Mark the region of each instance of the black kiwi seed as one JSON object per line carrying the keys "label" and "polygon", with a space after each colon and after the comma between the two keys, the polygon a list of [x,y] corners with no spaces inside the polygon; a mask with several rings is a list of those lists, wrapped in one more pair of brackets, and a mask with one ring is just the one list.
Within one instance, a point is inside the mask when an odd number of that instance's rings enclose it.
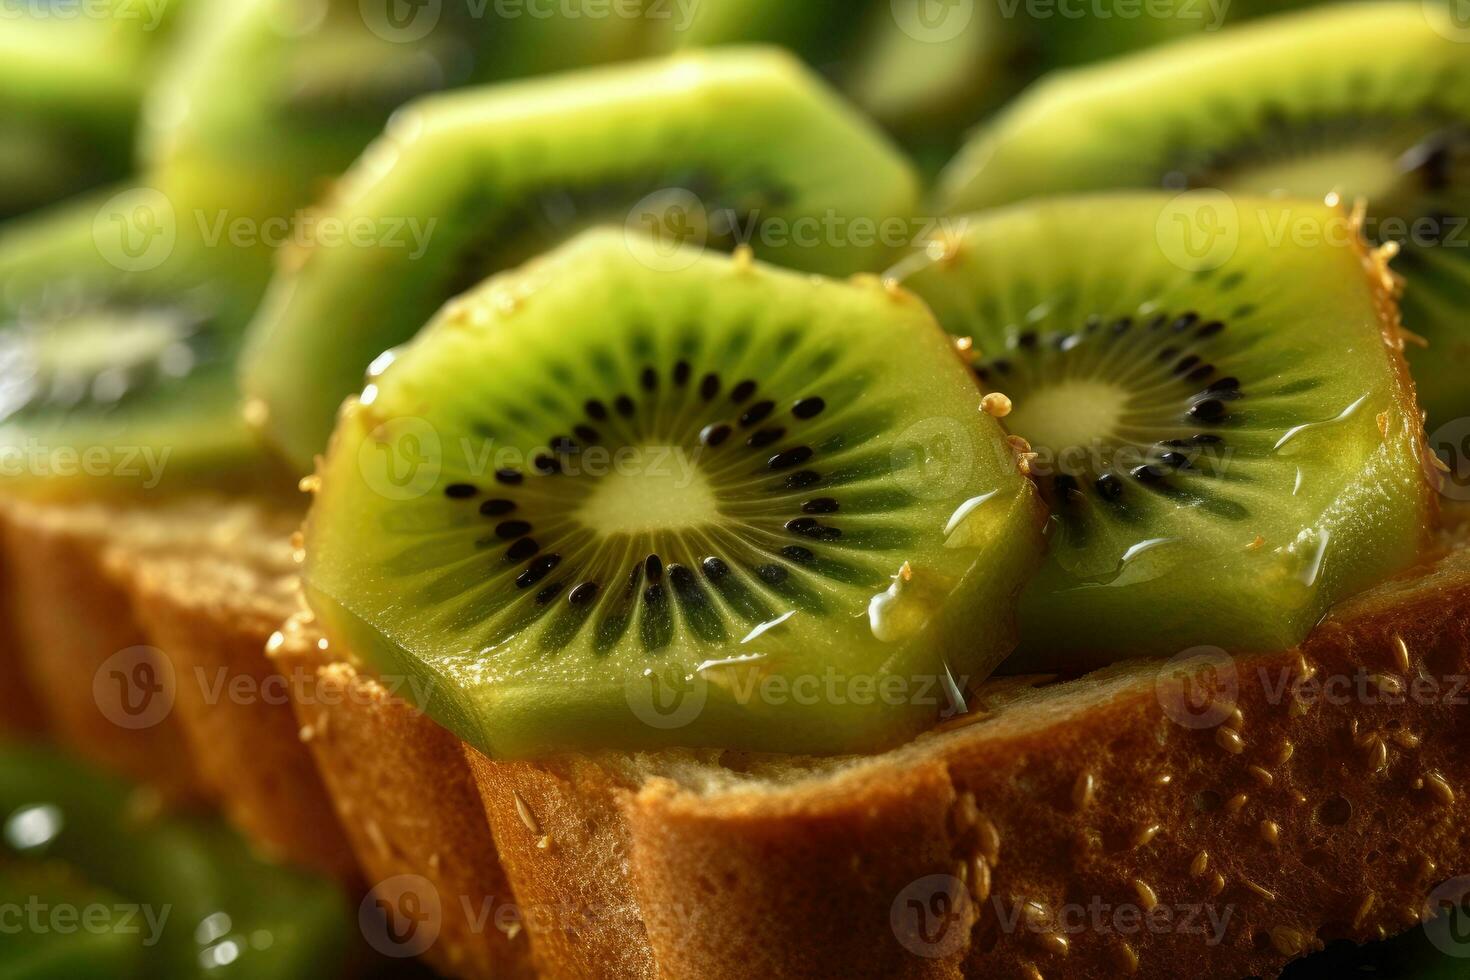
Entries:
{"label": "black kiwi seed", "polygon": [[792,545],[781,548],[782,555],[796,562],[804,563],[812,561],[815,557],[814,553],[804,547]]}
{"label": "black kiwi seed", "polygon": [[813,451],[810,447],[802,446],[777,453],[768,460],[769,469],[776,470],[786,469],[806,463],[813,455]]}
{"label": "black kiwi seed", "polygon": [[814,396],[798,400],[793,406],[792,413],[795,417],[805,420],[810,419],[821,413],[826,406],[823,398]]}
{"label": "black kiwi seed", "polygon": [[1223,401],[1212,398],[1197,403],[1190,408],[1188,413],[1190,417],[1200,421],[1213,423],[1221,421],[1227,416],[1227,410]]}
{"label": "black kiwi seed", "polygon": [[575,440],[570,437],[563,435],[559,435],[552,438],[549,442],[549,447],[553,452],[564,455],[574,454],[580,451],[580,447]]}
{"label": "black kiwi seed", "polygon": [[1115,474],[1105,474],[1097,479],[1096,484],[1097,489],[1101,496],[1108,500],[1117,501],[1123,493],[1123,484]]}
{"label": "black kiwi seed", "polygon": [[513,543],[506,553],[506,559],[512,563],[518,563],[535,555],[539,550],[539,545],[533,538],[525,537]]}
{"label": "black kiwi seed", "polygon": [[533,468],[539,473],[546,475],[550,475],[560,472],[562,468],[560,461],[549,455],[542,454],[535,457],[533,461]]}
{"label": "black kiwi seed", "polygon": [[746,440],[748,446],[752,448],[763,448],[776,442],[785,436],[787,430],[778,427],[759,430]]}
{"label": "black kiwi seed", "polygon": [[658,375],[654,368],[650,367],[645,367],[642,372],[640,382],[644,390],[648,392],[652,392],[656,390],[658,383]]}
{"label": "black kiwi seed", "polygon": [[595,582],[583,582],[571,590],[568,596],[569,602],[574,605],[584,605],[589,603],[596,597],[599,587]]}
{"label": "black kiwi seed", "polygon": [[729,566],[720,558],[713,556],[708,556],[702,562],[702,567],[707,577],[712,580],[718,580],[728,575],[730,571]]}
{"label": "black kiwi seed", "polygon": [[802,512],[809,514],[828,514],[838,512],[840,506],[838,500],[828,497],[806,501],[802,506]]}
{"label": "black kiwi seed", "polygon": [[817,527],[818,523],[814,518],[808,517],[803,517],[790,520],[785,524],[785,528],[790,532],[803,534],[808,532]]}
{"label": "black kiwi seed", "polygon": [[516,579],[516,587],[524,589],[536,584],[552,571],[560,562],[560,555],[550,554],[535,559]]}
{"label": "black kiwi seed", "polygon": [[647,577],[650,581],[656,582],[660,579],[663,573],[663,564],[661,558],[656,554],[650,554],[645,560],[644,566]]}
{"label": "black kiwi seed", "polygon": [[732,389],[730,399],[736,404],[742,403],[750,398],[756,390],[757,386],[756,382],[752,380],[745,380],[740,382]]}
{"label": "black kiwi seed", "polygon": [[749,428],[763,421],[771,414],[775,406],[773,401],[763,400],[753,405],[740,416],[739,422],[742,427]]}
{"label": "black kiwi seed", "polygon": [[687,384],[690,378],[692,371],[691,367],[687,361],[681,360],[675,364],[673,371],[672,376],[676,385],[681,387]]}
{"label": "black kiwi seed", "polygon": [[706,401],[711,400],[717,395],[720,389],[720,379],[715,373],[709,373],[701,380],[700,391],[701,395]]}
{"label": "black kiwi seed", "polygon": [[587,444],[595,444],[600,442],[601,437],[598,431],[584,424],[578,424],[573,429],[576,438]]}
{"label": "black kiwi seed", "polygon": [[732,431],[729,425],[722,423],[716,423],[705,427],[700,434],[700,439],[703,444],[710,447],[717,447],[727,440]]}
{"label": "black kiwi seed", "polygon": [[600,401],[595,398],[586,402],[584,408],[587,415],[594,420],[602,421],[608,419],[608,412],[606,406]]}
{"label": "black kiwi seed", "polygon": [[773,585],[778,585],[786,581],[789,573],[783,566],[776,564],[764,564],[757,569],[757,573],[762,580]]}
{"label": "black kiwi seed", "polygon": [[564,583],[558,582],[543,589],[537,593],[536,600],[538,604],[544,605],[552,601],[555,597],[561,593]]}
{"label": "black kiwi seed", "polygon": [[1186,331],[1199,321],[1199,314],[1190,311],[1183,314],[1174,321],[1172,328],[1176,333],[1181,333]]}
{"label": "black kiwi seed", "polygon": [[509,468],[504,468],[496,471],[495,476],[496,481],[505,485],[517,485],[523,482],[524,477],[519,471]]}
{"label": "black kiwi seed", "polygon": [[511,540],[524,537],[532,531],[532,525],[528,522],[521,520],[511,520],[500,523],[495,530],[496,535],[503,540]]}
{"label": "black kiwi seed", "polygon": [[632,399],[625,394],[619,394],[614,402],[614,406],[618,413],[625,418],[630,418],[634,415],[636,407]]}
{"label": "black kiwi seed", "polygon": [[513,501],[501,498],[492,498],[481,503],[479,507],[479,513],[484,516],[499,516],[509,513],[515,509],[516,505]]}
{"label": "black kiwi seed", "polygon": [[445,491],[445,496],[451,499],[466,499],[474,496],[478,494],[478,488],[470,484],[456,483],[446,486]]}

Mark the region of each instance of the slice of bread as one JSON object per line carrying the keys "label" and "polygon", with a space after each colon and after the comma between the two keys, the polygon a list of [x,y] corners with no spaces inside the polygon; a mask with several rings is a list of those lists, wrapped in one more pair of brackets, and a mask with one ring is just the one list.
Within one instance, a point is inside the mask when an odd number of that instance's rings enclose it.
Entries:
{"label": "slice of bread", "polygon": [[1419,924],[1435,888],[1470,867],[1470,552],[1458,549],[1424,574],[1386,585],[1337,609],[1300,651],[1192,662],[1127,662],[1078,680],[998,679],[984,686],[965,720],[879,757],[815,760],[704,752],[579,756],[534,763],[496,763],[470,752],[505,868],[525,910],[544,975],[560,977],[1192,977],[1226,980],[1277,973],[1290,961],[1340,937],[1365,942]]}

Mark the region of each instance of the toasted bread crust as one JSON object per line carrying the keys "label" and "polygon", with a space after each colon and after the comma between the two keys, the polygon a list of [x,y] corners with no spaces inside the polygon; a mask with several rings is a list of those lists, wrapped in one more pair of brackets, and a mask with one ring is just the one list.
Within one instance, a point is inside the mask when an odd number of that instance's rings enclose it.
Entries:
{"label": "toasted bread crust", "polygon": [[435,941],[420,955],[445,975],[470,978],[531,978],[529,939],[519,922],[503,912],[515,904],[458,740],[374,680],[358,673],[348,662],[334,662],[306,612],[288,621],[272,651],[277,668],[290,675],[311,677],[310,684],[292,684],[292,695],[302,735],[319,767],[365,878],[372,887],[410,875],[414,902],[426,909],[437,907]]}
{"label": "toasted bread crust", "polygon": [[[146,635],[134,619],[127,594],[105,570],[106,529],[113,513],[109,508],[23,505],[11,502],[4,507],[3,530],[6,565],[15,571],[10,581],[20,659],[51,733],[67,747],[102,767],[145,783],[175,803],[194,803],[208,798],[172,713],[156,718],[152,701],[134,702],[143,712],[133,717],[106,711],[93,685],[109,683],[103,669],[111,657],[123,676],[132,670],[153,668],[148,677],[157,677],[162,669],[151,661]],[[117,693],[116,705],[133,694]]]}
{"label": "toasted bread crust", "polygon": [[[776,780],[743,778],[738,770],[704,788],[658,774],[669,759],[567,758],[537,764],[479,763],[479,777],[513,884],[524,901],[554,903],[592,895],[604,905],[584,911],[594,920],[636,909],[648,940],[584,933],[583,939],[641,954],[633,975],[673,977],[1215,977],[1269,976],[1332,939],[1369,940],[1416,925],[1432,889],[1470,868],[1470,706],[1470,555],[1459,552],[1423,576],[1387,585],[1341,608],[1299,652],[1235,658],[1233,685],[1203,707],[1179,700],[1168,665],[1131,662],[1073,682],[1035,687],[997,681],[981,691],[979,720],[879,757]],[[627,849],[625,862],[573,845],[548,858],[528,850],[511,814],[517,792],[533,810],[541,834],[582,844],[588,825]],[[537,952],[549,977],[600,977],[611,948],[579,948],[536,934]],[[689,764],[757,770],[768,761],[709,756]]]}

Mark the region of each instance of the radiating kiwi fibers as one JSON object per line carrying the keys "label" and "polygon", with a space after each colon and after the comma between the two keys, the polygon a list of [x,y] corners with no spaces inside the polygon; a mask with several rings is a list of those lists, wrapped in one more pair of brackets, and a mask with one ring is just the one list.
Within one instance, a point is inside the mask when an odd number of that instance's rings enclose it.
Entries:
{"label": "radiating kiwi fibers", "polygon": [[[1283,649],[1299,641],[1332,604],[1418,560],[1432,519],[1434,488],[1385,270],[1353,236],[1349,216],[1326,206],[1243,198],[1240,205],[1271,220],[1243,224],[1220,261],[1197,265],[1159,229],[1198,227],[1213,201],[1120,193],[1018,206],[968,218],[964,229],[899,267],[906,284],[927,299],[948,329],[967,338],[981,385],[1008,396],[1005,426],[1038,453],[1032,469],[1052,512],[1050,559],[1022,601],[1022,653],[1008,667],[1049,671],[1090,667],[1128,656],[1177,654],[1205,644],[1234,652]],[[1277,239],[1268,229],[1287,215],[1316,229],[1309,237]]]}
{"label": "radiating kiwi fibers", "polygon": [[[1393,268],[1408,280],[1402,301],[1411,363],[1432,429],[1470,413],[1470,334],[1463,311],[1470,305],[1470,61],[1446,10],[1435,4],[1368,3],[1337,6],[1268,20],[1101,65],[1039,86],[972,142],[948,168],[941,191],[946,207],[960,213],[1043,195],[1116,188],[1220,189],[1231,195],[1268,195],[1320,200],[1331,193],[1350,206],[1366,205],[1364,234],[1372,244],[1389,244],[1399,252]],[[1223,196],[1219,211],[1226,221],[1260,222],[1260,215],[1236,211]],[[1274,231],[1279,237],[1297,234],[1289,213]],[[1427,341],[1428,350],[1418,349],[1415,334]]]}
{"label": "radiating kiwi fibers", "polygon": [[[514,756],[558,747],[686,744],[839,751],[891,741],[934,721],[950,696],[991,669],[1013,645],[1014,595],[1041,555],[1039,505],[997,423],[980,411],[980,389],[921,303],[876,282],[845,286],[705,254],[686,268],[658,271],[659,245],[613,230],[586,236],[452,305],[415,343],[377,365],[372,384],[344,416],[323,469],[307,535],[309,593],[327,628],[378,666],[432,677],[445,698],[429,710],[485,751]],[[709,702],[686,726],[652,727],[629,706],[652,672],[671,672]],[[841,695],[772,699],[752,693],[749,684],[828,684]],[[927,689],[889,704],[847,691],[883,680]],[[443,463],[419,466],[406,494],[388,478],[401,454]]]}

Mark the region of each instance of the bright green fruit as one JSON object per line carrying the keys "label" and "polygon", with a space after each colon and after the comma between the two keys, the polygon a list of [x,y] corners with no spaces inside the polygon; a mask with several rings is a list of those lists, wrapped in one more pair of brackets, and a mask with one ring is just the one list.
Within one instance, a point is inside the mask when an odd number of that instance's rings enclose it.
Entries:
{"label": "bright green fruit", "polygon": [[[344,896],[335,885],[264,864],[236,837],[215,824],[147,813],[131,787],[46,750],[15,746],[0,747],[0,859],[24,870],[14,874],[36,876],[36,862],[69,867],[79,879],[141,907],[131,921],[149,941],[142,950],[147,976],[241,980],[303,980],[340,973],[349,961],[354,929]],[[104,944],[85,953],[89,969],[69,976],[109,976],[108,961],[119,962],[126,951]],[[0,884],[20,881],[0,870]],[[52,953],[80,957],[80,948]]]}
{"label": "bright green fruit", "polygon": [[804,752],[845,752],[891,744],[920,730],[1012,650],[1015,595],[1040,560],[1042,520],[1034,492],[949,339],[915,298],[869,279],[849,286],[604,229],[588,235],[456,301],[343,409],[307,528],[307,593],[329,635],[383,674],[412,677],[429,713],[483,752],[510,758],[564,749],[694,745]]}
{"label": "bright green fruit", "polygon": [[124,980],[144,976],[146,925],[122,897],[87,883],[66,866],[13,861],[0,854],[0,909],[6,910],[4,941],[0,943],[0,976],[8,980],[73,980],[86,975]]}
{"label": "bright green fruit", "polygon": [[1333,191],[1350,206],[1359,198],[1369,205],[1365,234],[1374,243],[1395,242],[1403,248],[1393,267],[1408,280],[1402,303],[1407,329],[1429,340],[1429,350],[1411,350],[1410,359],[1432,427],[1470,414],[1470,329],[1463,311],[1470,307],[1470,52],[1444,10],[1415,3],[1371,3],[1269,20],[1058,78],[1037,88],[980,135],[952,164],[943,182],[943,206],[958,213],[1049,194],[1128,187],[1215,188],[1239,195],[1281,194],[1318,200]]}
{"label": "bright green fruit", "polygon": [[882,266],[907,228],[918,190],[910,167],[875,130],[789,57],[774,51],[738,49],[716,54],[697,54],[437,97],[409,106],[340,184],[319,215],[324,228],[353,229],[355,237],[320,243],[292,255],[255,323],[244,371],[246,391],[263,405],[267,435],[303,470],[324,447],[339,403],[361,384],[362,371],[382,352],[409,339],[447,299],[590,225],[609,222],[659,234],[668,246],[690,239],[724,247],[747,240],[762,258],[803,270],[844,274]]}
{"label": "bright green fruit", "polygon": [[1301,640],[1333,603],[1389,577],[1419,560],[1433,521],[1436,492],[1385,269],[1363,248],[1347,215],[1318,204],[1238,198],[1228,219],[1214,196],[1102,195],[1012,207],[965,219],[965,228],[904,266],[904,283],[928,301],[949,331],[972,338],[981,383],[1014,399],[1004,424],[1039,453],[1032,467],[1053,514],[1048,565],[1028,589],[1022,608],[1022,651],[1008,668],[1090,667],[1130,656],[1171,655],[1205,644],[1236,652],[1281,650]]}

